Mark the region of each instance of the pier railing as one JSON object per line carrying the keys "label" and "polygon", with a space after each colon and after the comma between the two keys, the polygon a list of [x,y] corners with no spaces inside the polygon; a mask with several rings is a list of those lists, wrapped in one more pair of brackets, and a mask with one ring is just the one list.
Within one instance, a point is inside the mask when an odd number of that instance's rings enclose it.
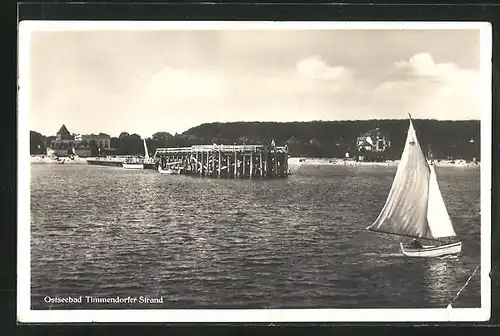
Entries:
{"label": "pier railing", "polygon": [[254,145],[194,145],[190,147],[157,148],[156,150],[155,157],[157,154],[170,153],[187,153],[206,152],[210,152],[214,151],[219,152],[257,152],[266,150],[269,151],[281,153],[287,153],[289,149],[285,146],[276,146]]}
{"label": "pier railing", "polygon": [[177,148],[157,148],[155,153],[155,157],[157,154],[168,153],[191,153],[192,151],[192,147],[179,147]]}

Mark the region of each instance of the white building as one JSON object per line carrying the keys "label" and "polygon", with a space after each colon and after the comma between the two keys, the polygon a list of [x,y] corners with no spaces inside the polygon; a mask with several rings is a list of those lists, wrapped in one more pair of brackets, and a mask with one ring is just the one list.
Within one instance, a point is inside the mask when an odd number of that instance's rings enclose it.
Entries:
{"label": "white building", "polygon": [[359,152],[383,152],[391,146],[389,138],[385,135],[380,132],[378,128],[377,129],[367,132],[358,137],[356,143],[356,147]]}
{"label": "white building", "polygon": [[111,137],[107,134],[101,133],[97,135],[93,134],[88,135],[72,134],[70,133],[64,124],[63,124],[56,135],[56,139],[52,140],[47,150],[47,155],[66,156],[75,154],[79,156],[88,156],[92,155],[92,150],[102,151],[110,148]]}

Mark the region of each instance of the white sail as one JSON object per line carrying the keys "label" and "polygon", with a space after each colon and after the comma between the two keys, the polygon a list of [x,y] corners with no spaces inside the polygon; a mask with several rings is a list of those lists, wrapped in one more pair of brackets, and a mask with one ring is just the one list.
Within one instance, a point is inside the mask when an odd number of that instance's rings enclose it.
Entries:
{"label": "white sail", "polygon": [[456,235],[450,218],[443,199],[438,184],[434,167],[431,164],[430,168],[429,189],[427,216],[427,220],[433,238],[455,237]]}
{"label": "white sail", "polygon": [[145,154],[145,160],[149,160],[148,148],[147,147],[146,141],[147,140],[143,139]]}
{"label": "white sail", "polygon": [[426,160],[423,154],[414,129],[411,120],[405,145],[389,195],[383,209],[374,223],[368,227],[369,230],[419,238],[433,238],[431,234],[427,220],[428,198],[430,170]]}

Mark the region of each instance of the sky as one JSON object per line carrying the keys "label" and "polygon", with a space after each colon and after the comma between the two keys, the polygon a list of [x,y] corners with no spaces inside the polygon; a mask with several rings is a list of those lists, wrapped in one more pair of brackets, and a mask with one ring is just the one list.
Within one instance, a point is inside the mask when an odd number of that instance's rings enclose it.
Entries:
{"label": "sky", "polygon": [[123,131],[149,137],[156,132],[181,133],[202,123],[237,121],[289,121],[379,119],[404,119],[410,112],[413,118],[428,118],[446,120],[481,119],[480,65],[480,30],[224,30],[102,31],[36,31],[31,34],[29,71],[30,99],[30,129],[46,135],[55,135],[63,122],[72,133],[106,133],[116,137]]}

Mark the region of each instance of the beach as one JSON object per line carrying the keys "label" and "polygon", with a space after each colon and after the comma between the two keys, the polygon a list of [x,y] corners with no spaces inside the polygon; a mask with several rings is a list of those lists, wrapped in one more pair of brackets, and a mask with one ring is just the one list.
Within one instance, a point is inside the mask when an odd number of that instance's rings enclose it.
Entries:
{"label": "beach", "polygon": [[[316,158],[294,157],[290,157],[287,164],[291,167],[303,165],[336,165],[359,166],[397,166],[400,160],[387,160],[382,162],[378,162],[356,161],[354,159],[326,158]],[[459,160],[436,160],[433,162],[435,166],[451,167],[466,168],[480,167],[480,162],[472,162],[461,159]]]}
{"label": "beach", "polygon": [[86,158],[76,157],[72,158],[68,157],[53,157],[45,155],[31,155],[30,159],[30,163],[33,164],[87,164],[87,159],[91,159],[90,158]]}

